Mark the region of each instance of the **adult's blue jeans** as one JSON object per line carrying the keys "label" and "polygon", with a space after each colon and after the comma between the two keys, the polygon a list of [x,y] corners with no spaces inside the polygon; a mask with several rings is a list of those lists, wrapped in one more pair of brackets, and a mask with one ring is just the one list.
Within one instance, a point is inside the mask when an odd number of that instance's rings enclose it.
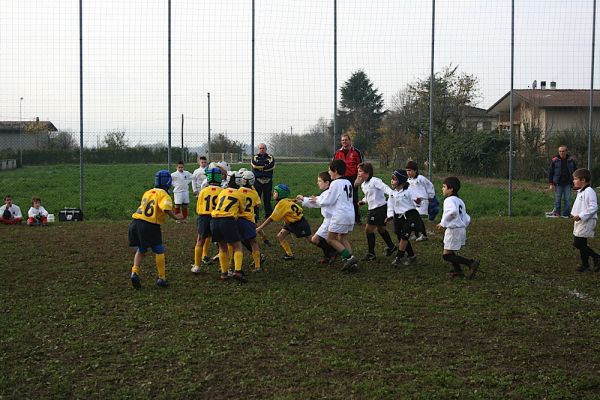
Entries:
{"label": "adult's blue jeans", "polygon": [[[569,184],[567,185],[555,185],[555,193],[554,212],[561,215],[566,216],[570,216],[570,207],[571,185]],[[561,201],[564,196],[564,205],[565,206],[561,207]]]}

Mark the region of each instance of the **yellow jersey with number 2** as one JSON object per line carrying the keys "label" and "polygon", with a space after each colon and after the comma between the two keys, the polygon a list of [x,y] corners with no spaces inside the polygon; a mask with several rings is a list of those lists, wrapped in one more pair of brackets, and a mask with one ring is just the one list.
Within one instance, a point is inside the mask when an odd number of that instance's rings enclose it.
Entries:
{"label": "yellow jersey with number 2", "polygon": [[167,219],[167,215],[164,211],[172,210],[173,206],[172,198],[170,196],[164,189],[154,188],[147,191],[143,194],[140,206],[135,213],[132,214],[132,218],[146,221],[147,222],[155,224],[164,224]]}
{"label": "yellow jersey with number 2", "polygon": [[242,200],[242,210],[238,218],[243,218],[255,223],[255,208],[261,204],[260,198],[255,190],[250,188],[243,187],[238,189],[240,193]]}
{"label": "yellow jersey with number 2", "polygon": [[283,220],[286,224],[290,224],[298,221],[303,218],[303,211],[302,207],[293,202],[293,200],[288,198],[284,198],[277,202],[274,210],[270,217],[274,221],[279,221]]}

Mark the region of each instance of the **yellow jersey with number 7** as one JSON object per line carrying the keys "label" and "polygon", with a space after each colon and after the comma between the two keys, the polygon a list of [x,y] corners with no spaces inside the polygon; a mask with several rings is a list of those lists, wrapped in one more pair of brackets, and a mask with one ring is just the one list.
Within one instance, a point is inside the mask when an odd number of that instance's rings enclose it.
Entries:
{"label": "yellow jersey with number 7", "polygon": [[243,203],[241,196],[237,189],[230,188],[226,188],[221,191],[217,197],[216,208],[214,208],[211,214],[213,218],[223,218],[230,217],[237,218],[240,213],[242,209]]}
{"label": "yellow jersey with number 7", "polygon": [[167,219],[167,215],[164,211],[172,210],[173,206],[172,199],[168,193],[162,189],[154,188],[145,192],[142,197],[141,203],[136,212],[132,214],[132,218],[146,221],[155,224],[164,224]]}

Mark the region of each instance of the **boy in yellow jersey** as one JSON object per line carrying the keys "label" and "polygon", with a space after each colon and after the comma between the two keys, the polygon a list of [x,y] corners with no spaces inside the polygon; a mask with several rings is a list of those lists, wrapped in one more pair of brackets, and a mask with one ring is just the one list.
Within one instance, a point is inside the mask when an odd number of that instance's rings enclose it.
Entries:
{"label": "boy in yellow jersey", "polygon": [[167,215],[176,220],[182,219],[182,215],[172,213],[173,202],[168,192],[172,182],[171,172],[164,170],[160,170],[155,174],[154,188],[147,191],[143,194],[140,206],[132,216],[133,220],[130,225],[128,233],[129,245],[137,248],[133,263],[132,272],[130,277],[133,287],[137,289],[141,289],[140,266],[144,255],[150,247],[155,254],[158,277],[156,284],[160,287],[167,287],[166,274],[165,250],[163,245],[160,225],[165,223]]}
{"label": "boy in yellow jersey", "polygon": [[205,172],[206,178],[209,185],[201,190],[198,195],[196,211],[198,215],[197,220],[197,229],[198,233],[197,240],[194,250],[194,264],[192,265],[191,272],[196,273],[200,273],[200,266],[206,266],[211,263],[211,259],[207,253],[208,250],[204,243],[209,242],[212,235],[210,227],[212,218],[211,214],[216,206],[218,194],[223,190],[220,186],[222,177],[220,168],[212,168]]}
{"label": "boy in yellow jersey", "polygon": [[242,211],[238,218],[237,223],[242,242],[245,246],[249,246],[252,255],[254,268],[252,272],[262,272],[262,257],[256,236],[257,236],[256,229],[255,216],[256,208],[262,204],[258,194],[253,187],[255,180],[254,172],[249,171],[245,171],[242,173],[236,173],[235,177],[236,183],[239,187],[239,191],[241,195],[243,203]]}
{"label": "boy in yellow jersey", "polygon": [[230,276],[242,282],[247,282],[242,272],[243,253],[240,234],[238,229],[236,220],[242,211],[244,206],[242,197],[234,182],[230,179],[229,183],[230,187],[224,189],[217,195],[216,205],[211,214],[212,218],[210,227],[212,233],[213,241],[218,243],[219,251],[219,262],[221,270],[221,279],[226,281],[229,277],[228,272],[230,257],[228,250],[228,245],[231,245],[233,252],[234,264],[235,272]]}
{"label": "boy in yellow jersey", "polygon": [[310,242],[311,228],[304,216],[302,207],[295,203],[292,199],[288,198],[290,194],[290,190],[288,186],[283,184],[279,184],[274,187],[273,194],[273,198],[277,203],[271,215],[256,229],[257,233],[261,231],[273,221],[284,221],[284,225],[277,235],[278,240],[285,253],[282,259],[287,261],[295,259],[290,246],[286,239],[290,232],[294,234],[297,238],[305,238]]}

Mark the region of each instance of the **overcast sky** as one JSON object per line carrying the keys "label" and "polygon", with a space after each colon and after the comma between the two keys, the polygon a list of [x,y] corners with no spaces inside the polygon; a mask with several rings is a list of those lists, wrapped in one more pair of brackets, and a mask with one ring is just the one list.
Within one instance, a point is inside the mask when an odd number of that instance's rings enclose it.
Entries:
{"label": "overcast sky", "polygon": [[[87,144],[94,145],[109,130],[125,130],[132,144],[166,142],[168,122],[167,101],[167,0],[84,0],[84,128]],[[250,143],[252,0],[172,1],[172,132],[178,136],[181,129],[181,114],[185,114],[186,145],[193,146],[205,141],[207,129],[207,92],[211,93],[211,132],[225,132],[235,140]],[[276,132],[303,133],[321,117],[329,119],[333,116],[333,0],[256,0],[255,140],[268,142],[269,135]],[[51,121],[60,129],[79,133],[79,28],[77,0],[0,0],[0,120],[18,120],[20,102],[24,121],[37,117]],[[386,107],[391,107],[393,96],[414,80],[426,78],[430,70],[431,1],[388,0],[338,0],[338,89],[356,69],[363,69],[384,97]],[[533,80],[557,81],[558,88],[590,88],[593,0],[515,0],[515,88],[528,88]],[[478,76],[481,92],[478,105],[486,109],[510,89],[510,0],[436,0],[436,71],[449,64],[458,65],[460,71]],[[598,53],[596,49],[595,88],[599,87]]]}

